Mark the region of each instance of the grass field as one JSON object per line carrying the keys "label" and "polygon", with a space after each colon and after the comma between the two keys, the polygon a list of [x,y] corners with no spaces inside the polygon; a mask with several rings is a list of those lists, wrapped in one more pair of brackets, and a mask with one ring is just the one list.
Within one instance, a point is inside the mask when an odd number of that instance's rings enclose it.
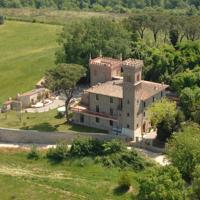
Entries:
{"label": "grass field", "polygon": [[131,200],[138,190],[138,185],[137,181],[139,177],[143,176],[148,173],[148,169],[142,172],[135,172],[132,170],[127,171],[129,172],[132,182],[132,191],[127,193],[123,193],[117,190],[118,180],[122,173],[122,171],[115,168],[106,168],[94,163],[91,159],[87,158],[76,160],[72,160],[57,164],[52,164],[46,159],[41,157],[39,160],[31,160],[27,159],[27,153],[15,150],[0,150],[0,191],[2,200],[12,200],[10,199],[19,200],[46,200],[44,199],[53,200],[78,200],[82,199],[89,200],[119,200]]}
{"label": "grass field", "polygon": [[75,125],[70,125],[65,123],[65,118],[61,118],[61,119],[57,117],[57,111],[55,110],[51,110],[51,111],[43,113],[22,113],[21,116],[21,121],[19,115],[19,114],[13,111],[14,112],[8,112],[7,114],[3,113],[0,113],[0,127],[8,128],[12,128],[29,130],[48,131],[52,132],[53,131],[65,132],[67,131],[88,132],[104,132],[102,131],[97,129],[86,127]]}
{"label": "grass field", "polygon": [[0,104],[9,97],[16,96],[17,93],[21,93],[29,90],[33,88],[35,84],[43,75],[46,69],[53,67],[55,58],[54,54],[57,47],[57,42],[56,42],[58,35],[62,28],[62,26],[48,25],[44,24],[30,23],[11,21],[6,21],[4,25],[0,26]]}
{"label": "grass field", "polygon": [[81,19],[86,19],[92,17],[107,17],[115,19],[122,19],[128,15],[124,14],[121,14],[101,12],[97,12],[77,11],[63,11],[47,9],[34,9],[24,8],[16,9],[8,8],[10,9],[0,8],[0,15],[4,15],[8,19],[22,20],[29,21],[35,21],[43,23],[60,24],[66,24],[74,20]]}

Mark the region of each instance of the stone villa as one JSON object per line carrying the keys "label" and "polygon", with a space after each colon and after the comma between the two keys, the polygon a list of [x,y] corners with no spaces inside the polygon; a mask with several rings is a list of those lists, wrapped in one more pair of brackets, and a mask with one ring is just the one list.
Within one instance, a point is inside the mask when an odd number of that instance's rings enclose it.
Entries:
{"label": "stone villa", "polygon": [[80,103],[71,109],[74,113],[73,119],[74,123],[87,126],[109,131],[113,133],[125,135],[139,141],[142,136],[149,132],[151,125],[146,116],[145,109],[153,102],[165,96],[165,89],[169,86],[167,85],[141,80],[142,73],[143,61],[141,60],[129,59],[124,61],[116,59],[103,57],[99,57],[94,59],[91,59],[89,64],[90,68],[91,87],[89,89],[85,90]]}

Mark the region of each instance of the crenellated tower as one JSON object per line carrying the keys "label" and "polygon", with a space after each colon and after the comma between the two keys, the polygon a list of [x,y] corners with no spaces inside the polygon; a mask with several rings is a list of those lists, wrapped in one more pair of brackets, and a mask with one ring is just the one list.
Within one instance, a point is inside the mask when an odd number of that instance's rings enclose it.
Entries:
{"label": "crenellated tower", "polygon": [[90,73],[90,85],[93,86],[99,83],[102,83],[113,80],[113,76],[120,76],[121,74],[122,61],[121,60],[105,57],[97,57],[99,58],[92,59],[91,58],[89,63]]}
{"label": "crenellated tower", "polygon": [[123,68],[123,99],[122,120],[122,133],[133,138],[135,138],[137,134],[141,134],[141,111],[141,105],[142,85],[141,79],[142,73],[143,61],[141,60],[129,59],[125,61],[124,61],[122,66]]}

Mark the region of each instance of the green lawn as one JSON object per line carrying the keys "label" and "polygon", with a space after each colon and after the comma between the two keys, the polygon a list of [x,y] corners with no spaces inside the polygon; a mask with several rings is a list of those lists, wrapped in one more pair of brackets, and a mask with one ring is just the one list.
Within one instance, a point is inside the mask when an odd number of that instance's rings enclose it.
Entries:
{"label": "green lawn", "polygon": [[4,113],[0,113],[0,127],[9,128],[13,128],[30,130],[47,131],[54,131],[65,132],[71,130],[71,131],[84,132],[103,132],[103,131],[92,128],[75,125],[70,125],[65,123],[65,118],[61,118],[61,119],[57,117],[57,111],[55,110],[51,110],[51,111],[43,113],[22,113],[21,116],[21,121],[19,114],[13,111],[13,112]]}
{"label": "green lawn", "polygon": [[5,24],[0,26],[0,104],[9,97],[15,97],[17,93],[21,93],[29,90],[34,88],[34,86],[38,80],[42,77],[46,69],[53,67],[55,58],[55,53],[57,46],[57,41],[58,33],[62,30],[62,26],[48,25],[44,24],[30,23],[11,21],[6,21]]}
{"label": "green lawn", "polygon": [[124,170],[120,170],[115,168],[106,168],[94,163],[91,159],[87,158],[76,160],[62,162],[64,163],[54,164],[50,163],[47,159],[41,157],[39,160],[28,160],[26,156],[28,153],[14,150],[0,150],[0,191],[2,200],[28,200],[61,200],[65,199],[70,200],[77,200],[81,199],[92,200],[115,200],[135,199],[132,197],[138,192],[138,185],[137,181],[139,177],[144,176],[149,171],[147,170],[140,172],[135,172],[132,170],[127,171],[131,175],[132,184],[132,191],[127,193],[123,193],[117,190],[118,180]]}

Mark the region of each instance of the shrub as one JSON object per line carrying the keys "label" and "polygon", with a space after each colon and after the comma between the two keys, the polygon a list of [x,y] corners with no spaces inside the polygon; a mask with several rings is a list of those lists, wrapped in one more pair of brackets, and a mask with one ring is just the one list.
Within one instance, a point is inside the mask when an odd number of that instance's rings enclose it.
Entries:
{"label": "shrub", "polygon": [[119,179],[118,184],[119,186],[118,187],[122,189],[127,190],[130,188],[131,184],[131,179],[128,173],[124,172]]}
{"label": "shrub", "polygon": [[103,151],[102,141],[101,143],[101,141],[88,138],[84,139],[78,139],[74,140],[70,149],[70,155],[73,156],[78,157],[91,156],[102,155]]}
{"label": "shrub", "polygon": [[4,24],[4,17],[2,16],[0,16],[0,25]]}
{"label": "shrub", "polygon": [[35,159],[35,160],[39,159],[39,153],[36,146],[33,145],[30,150],[31,151],[27,154],[27,158],[30,159]]}
{"label": "shrub", "polygon": [[121,141],[117,140],[113,140],[109,141],[103,144],[104,150],[104,154],[107,155],[120,152],[124,151],[126,148],[126,147]]}
{"label": "shrub", "polygon": [[102,157],[98,157],[98,159],[96,159],[96,162],[99,162],[103,164],[104,166],[109,167],[118,167],[122,169],[127,168],[131,168],[135,170],[140,170],[144,169],[146,163],[145,162],[143,158],[135,151],[134,150],[130,151],[126,150],[126,151],[121,152],[109,155],[104,156]]}
{"label": "shrub", "polygon": [[140,200],[183,200],[183,194],[184,196],[183,190],[184,186],[184,182],[182,179],[181,175],[177,169],[175,167],[171,166],[167,166],[165,167],[161,167],[152,171],[151,171],[144,177],[139,180],[140,186],[139,192],[137,198],[135,199]]}
{"label": "shrub", "polygon": [[127,149],[126,148],[126,147],[121,141],[117,140],[113,140],[105,142],[100,141],[96,139],[87,138],[85,139],[79,138],[81,139],[76,139],[72,144],[70,151],[70,155],[73,156],[81,157],[86,156],[97,156],[108,155],[121,152]]}
{"label": "shrub", "polygon": [[191,193],[190,195],[192,200],[195,200],[200,199],[200,165],[198,165],[195,169],[193,175],[192,179],[193,177],[191,188]]}
{"label": "shrub", "polygon": [[64,143],[61,143],[57,144],[55,148],[50,148],[47,153],[47,155],[46,155],[48,159],[56,161],[61,161],[65,159],[66,157],[67,159],[68,151],[68,145]]}

